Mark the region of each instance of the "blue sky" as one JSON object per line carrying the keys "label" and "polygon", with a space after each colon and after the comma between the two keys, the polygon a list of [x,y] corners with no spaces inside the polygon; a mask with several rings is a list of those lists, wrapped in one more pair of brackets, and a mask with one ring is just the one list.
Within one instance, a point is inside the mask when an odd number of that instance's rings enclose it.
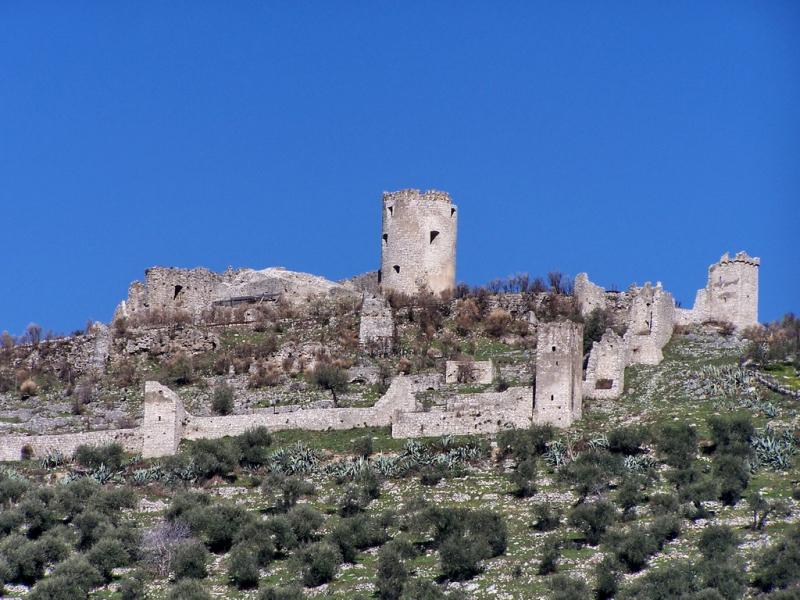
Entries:
{"label": "blue sky", "polygon": [[8,2],[0,3],[0,219],[5,248],[0,263],[0,328],[19,334],[30,321],[63,333],[83,326],[88,318],[108,320],[130,284],[150,265],[284,267],[340,278],[378,268],[381,191],[409,187],[447,189],[460,207],[457,279],[475,284],[517,272],[588,271],[592,279],[607,286],[659,280],[686,306],[705,282],[707,266],[726,251],[745,250],[762,258],[760,319],[767,320],[800,307],[800,2],[679,2]]}

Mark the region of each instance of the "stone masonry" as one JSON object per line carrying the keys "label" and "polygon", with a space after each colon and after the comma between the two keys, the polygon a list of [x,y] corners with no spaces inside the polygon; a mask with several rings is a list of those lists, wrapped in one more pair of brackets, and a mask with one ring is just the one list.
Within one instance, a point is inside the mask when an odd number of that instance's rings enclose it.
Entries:
{"label": "stone masonry", "polygon": [[387,355],[391,352],[394,344],[395,327],[391,308],[386,300],[380,296],[365,294],[362,305],[359,332],[359,342],[362,348],[371,354]]}
{"label": "stone masonry", "polygon": [[548,423],[560,427],[567,427],[580,418],[582,413],[582,360],[583,324],[567,321],[562,322],[539,323],[537,335],[535,398],[534,405],[534,421],[538,423]]}
{"label": "stone masonry", "polygon": [[431,190],[424,192],[408,189],[400,191],[384,193],[382,201],[383,209],[382,222],[380,286],[384,293],[391,291],[414,295],[425,289],[437,295],[455,288],[457,210],[448,193]]}
{"label": "stone masonry", "polygon": [[450,384],[457,383],[464,383],[487,384],[492,383],[496,376],[496,369],[493,361],[451,360],[447,360],[445,367],[445,382]]}
{"label": "stone masonry", "polygon": [[583,395],[592,398],[618,398],[624,390],[624,376],[627,358],[627,350],[623,339],[612,330],[607,329],[600,341],[595,341],[590,352],[583,385]]}
{"label": "stone masonry", "polygon": [[707,284],[705,288],[698,290],[693,309],[678,309],[678,322],[682,324],[701,323],[709,321],[728,322],[740,330],[758,324],[758,273],[760,265],[760,258],[751,257],[745,252],[739,252],[732,259],[727,252],[721,257],[720,261],[709,266]]}

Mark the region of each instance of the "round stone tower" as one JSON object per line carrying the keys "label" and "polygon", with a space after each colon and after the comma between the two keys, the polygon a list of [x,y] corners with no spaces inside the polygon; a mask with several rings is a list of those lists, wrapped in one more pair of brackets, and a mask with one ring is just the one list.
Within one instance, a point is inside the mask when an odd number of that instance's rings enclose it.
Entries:
{"label": "round stone tower", "polygon": [[447,193],[433,190],[423,192],[413,189],[394,192],[384,192],[383,199],[381,269],[378,274],[382,292],[394,291],[414,295],[424,290],[437,294],[455,289],[456,232],[457,228],[457,208]]}

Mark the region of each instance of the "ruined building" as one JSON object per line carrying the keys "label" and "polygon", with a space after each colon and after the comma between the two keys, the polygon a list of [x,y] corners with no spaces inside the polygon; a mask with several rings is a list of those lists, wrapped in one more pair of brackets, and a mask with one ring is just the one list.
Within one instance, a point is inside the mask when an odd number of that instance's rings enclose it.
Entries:
{"label": "ruined building", "polygon": [[540,323],[538,327],[536,357],[536,375],[533,420],[537,423],[548,423],[560,427],[567,427],[573,422],[581,418],[582,410],[582,369],[583,325],[569,321],[549,323]]}
{"label": "ruined building", "polygon": [[380,285],[383,293],[391,291],[414,295],[425,289],[437,295],[455,288],[457,209],[447,193],[431,190],[424,192],[408,189],[395,192],[385,192],[382,201],[383,206],[382,223]]}
{"label": "ruined building", "polygon": [[760,265],[760,258],[751,257],[745,252],[739,252],[732,258],[726,252],[718,262],[709,266],[707,286],[697,291],[693,309],[678,309],[678,318],[680,323],[685,324],[711,321],[728,322],[740,330],[758,324],[758,272]]}
{"label": "ruined building", "polygon": [[359,342],[362,349],[371,355],[387,355],[391,353],[394,344],[395,326],[391,308],[386,300],[382,296],[365,294],[361,309],[359,333]]}

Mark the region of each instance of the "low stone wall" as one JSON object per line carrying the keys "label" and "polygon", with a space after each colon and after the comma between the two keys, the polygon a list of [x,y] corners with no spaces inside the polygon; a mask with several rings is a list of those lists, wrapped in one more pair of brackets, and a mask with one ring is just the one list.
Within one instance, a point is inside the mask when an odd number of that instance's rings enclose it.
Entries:
{"label": "low stone wall", "polygon": [[795,390],[779,383],[769,376],[755,370],[754,375],[757,381],[769,389],[779,394],[788,396],[793,398],[800,399],[800,390]]}
{"label": "low stone wall", "polygon": [[120,429],[118,430],[107,430],[55,435],[24,435],[2,436],[0,440],[0,461],[21,461],[23,448],[28,447],[32,452],[33,457],[42,457],[51,452],[58,451],[70,457],[80,445],[103,445],[115,442],[121,444],[127,452],[136,453],[142,452],[142,437],[140,429]]}

